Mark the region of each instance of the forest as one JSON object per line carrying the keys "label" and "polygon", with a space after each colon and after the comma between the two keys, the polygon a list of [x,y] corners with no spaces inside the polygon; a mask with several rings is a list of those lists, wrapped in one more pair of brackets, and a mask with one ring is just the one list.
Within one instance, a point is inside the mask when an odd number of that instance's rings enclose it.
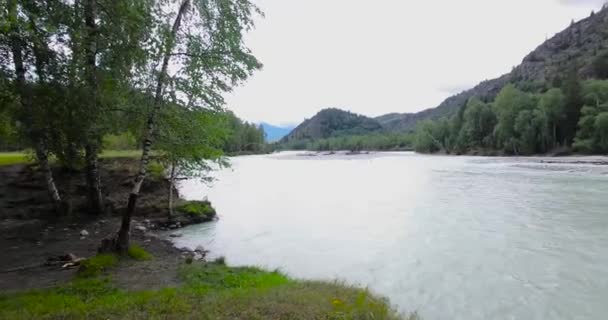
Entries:
{"label": "forest", "polygon": [[563,80],[557,79],[550,85],[525,83],[506,85],[493,101],[483,101],[477,98],[472,98],[452,117],[433,121],[428,120],[418,124],[414,141],[415,151],[429,153],[440,152],[452,154],[519,155],[580,153],[587,154],[604,154],[608,152],[608,80],[594,79],[580,80],[576,72],[570,72]]}
{"label": "forest", "polygon": [[119,232],[106,249],[124,254],[129,247],[130,220],[136,207],[142,184],[146,178],[152,158],[173,173],[175,168],[185,169],[182,174],[208,168],[210,162],[224,162],[223,154],[256,153],[265,151],[264,131],[256,125],[242,121],[226,109],[223,95],[240,85],[263,65],[243,43],[243,34],[254,26],[254,18],[263,14],[251,1],[205,1],[185,0],[177,2],[146,0],[118,1],[78,0],[74,1],[3,0],[0,22],[0,151],[28,151],[44,175],[49,196],[58,215],[66,212],[65,201],[72,189],[58,186],[54,174],[57,167],[68,172],[85,175],[89,213],[100,214],[105,210],[99,166],[100,154],[110,150],[138,150],[139,164]]}

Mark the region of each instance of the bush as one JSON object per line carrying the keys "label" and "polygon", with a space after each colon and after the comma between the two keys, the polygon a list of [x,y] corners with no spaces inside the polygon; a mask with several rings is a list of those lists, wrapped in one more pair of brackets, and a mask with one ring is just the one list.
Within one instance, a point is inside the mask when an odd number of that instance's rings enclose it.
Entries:
{"label": "bush", "polygon": [[151,254],[141,247],[135,244],[134,244],[129,247],[128,252],[129,257],[136,260],[142,261],[146,260],[150,260],[154,257]]}
{"label": "bush", "polygon": [[99,275],[103,272],[112,267],[116,266],[118,263],[118,256],[111,254],[99,254],[95,256],[82,261],[78,272],[79,276],[84,277],[94,277]]}
{"label": "bush", "polygon": [[215,210],[208,201],[188,201],[188,202],[178,207],[176,210],[185,214],[195,219],[199,219],[203,221],[209,221],[213,219],[216,215],[216,211]]}
{"label": "bush", "polygon": [[156,161],[152,161],[148,166],[148,171],[151,179],[157,181],[159,181],[165,178],[165,173],[166,169],[163,164]]}

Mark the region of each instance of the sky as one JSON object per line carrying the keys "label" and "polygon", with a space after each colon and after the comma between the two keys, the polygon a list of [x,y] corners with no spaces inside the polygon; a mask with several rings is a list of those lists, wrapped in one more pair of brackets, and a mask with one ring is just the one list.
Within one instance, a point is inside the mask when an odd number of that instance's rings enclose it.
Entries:
{"label": "sky", "polygon": [[227,96],[228,108],[247,121],[266,122],[279,125],[296,124],[327,107],[335,107],[370,116],[376,116],[392,112],[415,112],[436,106],[446,98],[474,86],[481,81],[497,77],[508,72],[522,61],[523,57],[551,36],[569,26],[571,21],[587,17],[593,9],[598,11],[606,0],[416,0],[256,0],[266,17],[257,19],[256,29],[247,34],[245,42],[265,66],[243,85]]}

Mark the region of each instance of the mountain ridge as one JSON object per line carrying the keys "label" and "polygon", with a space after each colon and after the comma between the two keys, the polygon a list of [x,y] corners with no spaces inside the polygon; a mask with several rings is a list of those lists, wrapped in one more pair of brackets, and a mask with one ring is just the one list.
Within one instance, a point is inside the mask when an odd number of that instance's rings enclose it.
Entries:
{"label": "mountain ridge", "polygon": [[[416,125],[420,121],[429,119],[434,120],[452,115],[471,98],[475,97],[485,100],[492,100],[507,83],[545,83],[556,80],[570,69],[575,68],[581,78],[588,78],[593,76],[593,59],[600,54],[605,54],[608,47],[608,7],[605,6],[602,10],[572,24],[545,41],[524,57],[521,63],[510,72],[499,77],[481,82],[472,88],[461,92],[446,99],[436,107],[413,113],[391,114],[390,121],[386,121],[382,124],[387,130],[405,132],[414,130]],[[375,118],[386,119],[385,115]]]}

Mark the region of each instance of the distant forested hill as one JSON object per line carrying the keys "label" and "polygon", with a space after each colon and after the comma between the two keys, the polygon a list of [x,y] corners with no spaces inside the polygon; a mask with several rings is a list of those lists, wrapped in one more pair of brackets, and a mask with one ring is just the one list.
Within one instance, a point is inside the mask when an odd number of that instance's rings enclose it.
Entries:
{"label": "distant forested hill", "polygon": [[359,135],[382,131],[382,127],[379,122],[371,118],[335,108],[328,108],[321,111],[311,118],[306,120],[295,128],[290,134],[281,139],[282,143],[299,140],[313,140],[339,136]]}

